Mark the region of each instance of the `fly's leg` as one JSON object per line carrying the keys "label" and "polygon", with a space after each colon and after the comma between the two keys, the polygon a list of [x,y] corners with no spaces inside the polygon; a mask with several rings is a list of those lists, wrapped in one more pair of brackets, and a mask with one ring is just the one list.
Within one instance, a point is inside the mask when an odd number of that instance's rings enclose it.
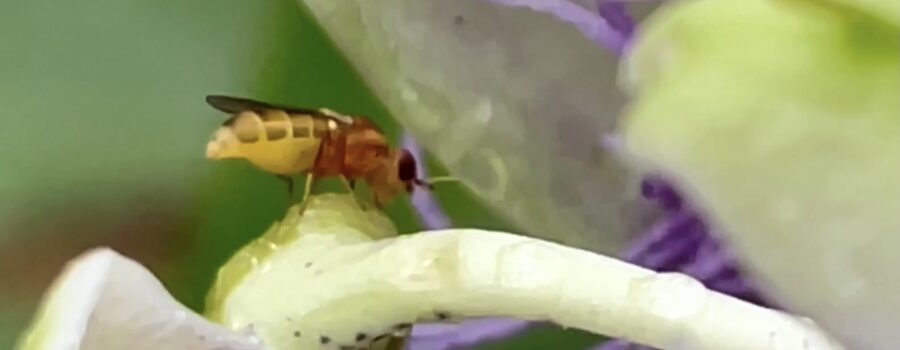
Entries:
{"label": "fly's leg", "polygon": [[307,174],[304,190],[303,199],[299,206],[299,215],[302,216],[308,204],[315,178],[316,169],[322,157],[325,150],[325,146],[330,140],[329,134],[327,131],[323,136],[318,148],[314,162],[313,168],[308,171]]}
{"label": "fly's leg", "polygon": [[286,182],[288,191],[288,198],[289,206],[290,206],[291,201],[293,198],[293,194],[294,186],[293,180],[290,176],[282,175],[276,175],[278,178]]}
{"label": "fly's leg", "polygon": [[354,193],[355,193],[355,180],[350,180],[345,176],[341,175],[340,177],[342,181],[342,182],[347,188],[349,192]]}
{"label": "fly's leg", "polygon": [[364,202],[360,199],[355,190],[355,180],[351,180],[346,177],[342,175],[341,178],[342,182],[347,188],[349,192],[353,197],[357,205],[363,210],[368,210]]}
{"label": "fly's leg", "polygon": [[382,212],[384,208],[384,204],[379,200],[378,196],[373,190],[372,193],[372,203],[374,203],[374,207],[378,210]]}
{"label": "fly's leg", "polygon": [[407,337],[403,336],[404,337],[399,337],[393,336],[395,337],[391,337],[388,343],[385,348],[385,350],[402,350],[404,349],[406,345],[406,341]]}
{"label": "fly's leg", "polygon": [[307,174],[305,186],[304,190],[303,199],[299,206],[299,213],[301,216],[304,212],[308,204],[312,189],[315,179],[315,175],[311,172]]}

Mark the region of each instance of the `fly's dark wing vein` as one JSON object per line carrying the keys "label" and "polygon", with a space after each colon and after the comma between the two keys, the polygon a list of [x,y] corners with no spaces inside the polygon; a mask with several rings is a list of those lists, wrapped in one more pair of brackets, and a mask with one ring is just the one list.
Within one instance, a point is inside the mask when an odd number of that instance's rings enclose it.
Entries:
{"label": "fly's dark wing vein", "polygon": [[319,111],[312,109],[281,105],[274,104],[245,98],[221,95],[207,95],[206,102],[212,107],[220,111],[231,114],[237,114],[246,111],[251,111],[259,113],[270,110],[281,110],[293,114],[306,114],[316,116],[327,117]]}

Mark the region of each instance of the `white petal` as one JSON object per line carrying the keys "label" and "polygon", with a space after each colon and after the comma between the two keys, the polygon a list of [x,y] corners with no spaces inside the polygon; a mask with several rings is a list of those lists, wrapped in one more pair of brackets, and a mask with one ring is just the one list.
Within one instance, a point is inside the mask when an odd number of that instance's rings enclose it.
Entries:
{"label": "white petal", "polygon": [[[781,350],[842,349],[812,324],[780,312],[756,306],[707,289],[695,279],[678,273],[658,274],[643,268],[584,250],[502,232],[471,229],[448,229],[394,237],[386,216],[354,206],[351,194],[314,196],[301,218],[295,209],[260,238],[236,254],[219,275],[210,305],[215,318],[235,330],[253,326],[260,338],[275,349],[334,349],[343,346],[364,346],[380,335],[391,334],[414,322],[440,320],[444,322],[486,317],[505,317],[526,320],[546,320],[608,336],[622,337],[656,347],[690,346],[698,350],[735,350],[776,349]],[[255,249],[271,245],[271,249]]]}
{"label": "white petal", "polygon": [[265,350],[254,337],[241,335],[227,330],[206,320],[177,302],[151,273],[139,264],[107,248],[100,248],[85,253],[72,261],[47,294],[40,312],[28,335],[19,346],[21,350],[115,350],[119,349],[136,350],[144,349],[197,350],[211,349],[224,350]]}
{"label": "white petal", "polygon": [[685,275],[674,273],[660,274],[597,254],[530,238],[494,231],[453,229],[410,235],[367,242],[342,240],[338,231],[326,234],[307,233],[274,251],[262,263],[268,268],[253,271],[223,299],[222,314],[225,323],[236,330],[255,324],[261,338],[278,349],[290,349],[293,345],[311,349],[329,349],[341,345],[357,345],[355,334],[378,335],[390,332],[398,325],[432,318],[439,310],[454,319],[489,317],[509,317],[527,320],[547,320],[603,335],[627,338],[639,343],[659,347],[688,346],[696,350],[801,349],[837,350],[842,348],[812,324],[793,316],[756,306],[704,288],[701,283]]}

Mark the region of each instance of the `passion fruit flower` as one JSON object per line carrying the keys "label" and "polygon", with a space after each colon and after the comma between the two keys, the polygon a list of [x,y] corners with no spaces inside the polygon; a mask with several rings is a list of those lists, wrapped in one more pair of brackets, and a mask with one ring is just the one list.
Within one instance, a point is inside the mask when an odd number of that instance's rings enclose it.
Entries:
{"label": "passion fruit flower", "polygon": [[[761,305],[771,305],[745,276],[737,261],[727,250],[725,243],[714,238],[698,213],[690,208],[668,183],[657,177],[648,177],[641,182],[642,195],[646,198],[657,201],[664,214],[653,227],[632,242],[623,256],[626,260],[657,271],[677,271],[686,273],[698,279],[710,288]],[[595,39],[598,45],[617,54],[622,55],[635,30],[635,24],[623,2],[597,1],[596,13],[592,14],[589,9],[567,2],[551,3],[539,1],[520,1],[494,0],[494,2],[511,6],[523,6],[548,13],[570,23]],[[519,320],[498,319],[489,321],[465,322],[456,327],[448,327],[444,325],[417,325],[413,332],[412,349],[451,349],[510,336],[527,329],[528,324]],[[449,227],[449,220],[429,192],[416,192],[413,197],[414,206],[426,227],[430,229]],[[413,152],[418,159],[423,159],[421,148],[410,134],[405,133],[402,140],[402,145]],[[604,349],[624,348],[632,345],[623,341],[612,341]],[[601,35],[593,34],[592,28],[601,28]],[[420,164],[419,173],[425,174],[425,169]]]}
{"label": "passion fruit flower", "polygon": [[658,273],[588,251],[509,233],[471,229],[450,229],[398,236],[390,220],[380,212],[361,209],[351,194],[323,194],[312,197],[302,217],[295,206],[258,239],[240,250],[223,266],[208,299],[206,318],[198,316],[175,301],[152,275],[138,264],[105,248],[90,252],[73,263],[49,291],[34,325],[19,345],[20,349],[238,349],[246,350],[337,349],[373,346],[378,349],[394,335],[407,335],[413,322],[490,317],[507,317],[528,320],[544,320],[600,334],[625,337],[650,346],[665,347],[687,344],[697,349],[766,349],[774,338],[786,349],[840,349],[809,321],[707,290],[697,281],[678,273]]}
{"label": "passion fruit flower", "polygon": [[[897,1],[703,0],[668,2],[643,25],[624,62],[623,81],[634,96],[619,129],[624,157],[635,168],[664,174],[724,238],[770,295],[792,309],[805,310],[826,321],[845,340],[859,348],[891,347],[900,342],[900,334],[891,327],[900,323],[900,270],[884,267],[900,265],[900,255],[890,249],[900,245],[900,133],[898,92],[900,5]],[[603,25],[573,26],[546,13],[578,7],[567,1],[346,1],[304,0],[326,30],[386,105],[456,175],[535,234],[574,234],[550,238],[568,243],[593,240],[609,249],[622,249],[632,228],[617,218],[615,205],[597,205],[593,200],[623,204],[618,166],[600,161],[607,154],[584,145],[615,127],[616,103],[603,89],[605,58],[594,44]],[[589,227],[609,227],[611,235],[592,233]],[[546,171],[533,164],[553,164]],[[495,3],[520,5],[512,9]]]}
{"label": "passion fruit flower", "polygon": [[[774,306],[745,275],[743,269],[728,249],[725,243],[717,239],[717,235],[709,231],[709,227],[698,213],[686,203],[669,182],[657,176],[648,176],[641,184],[642,193],[646,198],[656,201],[665,214],[650,230],[633,242],[631,247],[623,254],[625,260],[658,271],[678,271],[696,278],[708,288],[763,306]],[[613,340],[596,347],[595,350],[649,350],[652,348],[622,340]]]}
{"label": "passion fruit flower", "polygon": [[[339,340],[356,339],[360,330],[395,331],[395,318],[416,317],[425,318],[499,316],[552,320],[565,326],[582,328],[601,334],[632,339],[648,346],[700,349],[798,348],[839,349],[808,322],[704,289],[697,281],[678,274],[660,274],[580,249],[515,235],[475,230],[448,230],[394,238],[379,224],[386,221],[355,209],[350,198],[330,201],[326,195],[315,202],[322,204],[321,217],[287,218],[255,244],[238,254],[224,269],[210,303],[213,316],[232,331],[212,339],[231,340],[237,329],[248,336],[234,341],[237,349],[245,343],[251,348],[261,341],[268,347],[297,346],[289,341],[301,339],[313,348],[337,347]],[[145,305],[129,299],[133,295],[103,284],[117,284],[126,279],[106,278],[111,268],[101,272],[103,283],[85,293],[72,293],[71,280],[81,284],[92,273],[67,275],[58,286],[67,286],[50,295],[28,344],[58,341],[81,343],[87,338],[100,347],[134,334],[132,326],[141,324],[139,317],[128,317],[136,322],[94,322],[98,320],[123,320],[115,315],[130,308],[104,307],[108,298]],[[174,317],[172,329],[189,329],[167,338],[167,348],[181,348],[185,338],[203,342],[222,328],[201,326],[205,321],[182,312],[176,304],[165,302],[162,307],[149,309]],[[652,161],[652,137],[640,134],[660,130],[686,131],[676,125],[655,129],[635,121],[627,144],[630,151]],[[721,9],[700,13],[705,20],[719,14],[760,16],[760,9],[737,14]],[[880,207],[874,227],[883,233],[884,212]],[[897,175],[891,163],[879,159],[891,177]],[[791,36],[798,27],[775,27]],[[753,174],[753,169],[741,167],[740,174]],[[880,66],[879,73],[900,73]],[[663,70],[649,70],[657,80]],[[726,2],[729,7],[740,8],[740,2]],[[342,209],[325,210],[331,202]],[[143,338],[131,337],[132,342],[147,343]],[[672,160],[665,169],[679,169]],[[674,176],[679,183],[690,183],[683,177]],[[701,192],[695,183],[688,193]],[[704,210],[717,207],[702,201]],[[717,164],[705,159],[697,165]],[[699,25],[704,35],[713,32]],[[897,92],[890,85],[885,94]],[[691,135],[688,139],[695,143],[698,135]],[[897,156],[894,147],[886,154]],[[894,129],[881,130],[895,136]],[[753,199],[753,192],[740,194]],[[356,19],[370,18],[354,13]],[[884,34],[878,25],[875,34]],[[281,308],[279,301],[289,299]]]}
{"label": "passion fruit flower", "polygon": [[[375,94],[406,129],[445,167],[490,206],[533,235],[551,235],[542,238],[611,255],[623,248],[639,226],[638,214],[629,209],[637,199],[636,193],[626,193],[626,188],[637,183],[615,155],[595,144],[599,136],[615,128],[617,114],[626,101],[614,79],[618,58],[596,44],[601,42],[615,50],[625,46],[620,35],[596,15],[596,11],[569,1],[493,1],[477,0],[445,1],[432,0],[352,1],[303,0],[299,2],[307,7]],[[548,11],[570,12],[588,21],[569,22],[534,11],[531,6]]]}
{"label": "passion fruit flower", "polygon": [[[708,231],[708,227],[697,212],[691,208],[669,183],[657,176],[649,176],[641,182],[641,191],[644,197],[655,202],[665,213],[652,228],[637,238],[623,255],[625,260],[656,271],[676,271],[685,273],[699,280],[708,288],[760,305],[773,306],[744,275],[743,270],[723,242],[719,241]],[[492,341],[512,336],[528,329],[531,322],[513,319],[469,320],[453,326],[442,324],[421,324],[414,327],[408,350],[431,350],[460,349],[487,341]],[[449,226],[449,220],[429,192],[417,192],[413,199],[414,206],[426,227],[433,230]],[[630,349],[651,349],[622,340],[614,340],[599,346],[597,350]],[[422,151],[411,135],[405,134],[401,145],[423,160]],[[426,174],[426,169],[420,165],[419,174]]]}
{"label": "passion fruit flower", "polygon": [[632,247],[623,254],[624,260],[658,271],[677,271],[685,273],[701,281],[709,288],[763,306],[774,307],[774,303],[762,294],[752,281],[744,276],[745,272],[725,242],[718,239],[718,234],[711,232],[709,226],[702,217],[672,186],[669,182],[657,176],[649,176],[640,184],[643,196],[656,202],[665,213],[653,227],[632,243]]}
{"label": "passion fruit flower", "polygon": [[[485,319],[468,320],[452,325],[441,323],[422,323],[414,325],[408,341],[407,349],[414,350],[442,350],[460,348],[488,341],[499,340],[528,329],[532,322],[523,320],[504,318],[487,318]],[[412,196],[412,202],[415,210],[427,230],[436,230],[449,228],[451,224],[449,217],[443,211],[440,204],[429,191],[415,191]],[[400,145],[411,152],[416,159],[425,160],[425,155],[421,147],[410,133],[404,133]],[[428,177],[428,173],[422,160],[417,164],[417,172],[422,177]]]}

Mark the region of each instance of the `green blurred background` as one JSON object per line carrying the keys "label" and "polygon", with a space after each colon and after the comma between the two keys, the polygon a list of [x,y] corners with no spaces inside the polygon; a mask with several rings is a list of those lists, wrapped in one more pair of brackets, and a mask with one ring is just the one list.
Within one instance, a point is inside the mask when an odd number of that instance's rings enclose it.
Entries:
{"label": "green blurred background", "polygon": [[[287,203],[284,183],[242,162],[210,162],[203,157],[206,141],[225,116],[204,104],[205,94],[224,93],[311,107],[325,106],[342,112],[369,116],[396,138],[402,131],[329,42],[304,9],[294,0],[243,1],[229,0],[161,1],[139,0],[99,0],[88,2],[33,0],[4,0],[0,6],[0,110],[4,124],[0,132],[0,279],[0,349],[10,348],[31,316],[42,293],[66,261],[93,246],[108,245],[152,269],[180,301],[199,312],[217,267],[235,251],[280,218]],[[510,229],[459,185],[445,184],[436,193],[456,226]],[[480,347],[486,349],[584,349],[598,340],[592,335],[541,326],[516,339]],[[413,232],[421,228],[406,198],[400,198],[387,208],[402,233]],[[440,165],[428,162],[432,173],[443,174]],[[340,188],[333,182],[320,187],[321,192]]]}

